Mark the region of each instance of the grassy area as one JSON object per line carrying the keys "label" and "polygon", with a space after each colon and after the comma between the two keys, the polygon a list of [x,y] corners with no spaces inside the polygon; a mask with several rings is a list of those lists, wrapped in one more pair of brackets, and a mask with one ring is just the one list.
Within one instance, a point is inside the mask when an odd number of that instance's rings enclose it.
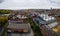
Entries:
{"label": "grassy area", "polygon": [[4,31],[2,32],[2,36],[6,36],[6,34],[8,23],[6,23],[4,27]]}
{"label": "grassy area", "polygon": [[34,36],[43,36],[41,33],[39,26],[37,25],[36,24],[29,16],[28,18],[29,23],[30,22],[31,27],[34,32]]}

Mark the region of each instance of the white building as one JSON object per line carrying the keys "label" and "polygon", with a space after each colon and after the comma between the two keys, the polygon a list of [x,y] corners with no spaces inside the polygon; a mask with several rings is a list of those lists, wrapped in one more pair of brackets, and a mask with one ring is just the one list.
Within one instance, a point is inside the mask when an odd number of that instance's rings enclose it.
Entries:
{"label": "white building", "polygon": [[25,16],[21,15],[17,15],[18,18],[28,18]]}
{"label": "white building", "polygon": [[54,20],[56,19],[52,16],[48,16],[48,14],[39,14],[40,17],[44,19],[43,20],[47,21]]}

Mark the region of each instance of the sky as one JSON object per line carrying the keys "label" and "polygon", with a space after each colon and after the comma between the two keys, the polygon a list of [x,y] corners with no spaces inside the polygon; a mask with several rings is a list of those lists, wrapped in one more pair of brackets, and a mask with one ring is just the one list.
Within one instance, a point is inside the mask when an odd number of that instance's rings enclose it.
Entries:
{"label": "sky", "polygon": [[0,9],[11,9],[15,10],[20,9],[46,9],[55,8],[59,9],[60,7],[60,0],[0,0]]}

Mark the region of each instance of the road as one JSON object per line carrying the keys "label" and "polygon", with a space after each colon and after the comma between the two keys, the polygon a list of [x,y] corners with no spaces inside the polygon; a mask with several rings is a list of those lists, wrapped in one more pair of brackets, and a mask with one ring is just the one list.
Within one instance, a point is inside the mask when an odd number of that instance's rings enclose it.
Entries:
{"label": "road", "polygon": [[4,25],[1,25],[0,28],[0,36],[1,36],[3,31],[4,31]]}
{"label": "road", "polygon": [[34,36],[34,34],[32,30],[32,28],[30,33],[7,33],[7,36]]}
{"label": "road", "polygon": [[2,29],[1,27],[0,30],[0,34],[2,30]]}

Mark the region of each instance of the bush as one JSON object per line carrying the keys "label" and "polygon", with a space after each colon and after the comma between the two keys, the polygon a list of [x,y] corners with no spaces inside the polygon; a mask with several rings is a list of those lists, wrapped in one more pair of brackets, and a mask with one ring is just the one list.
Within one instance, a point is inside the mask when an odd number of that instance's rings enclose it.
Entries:
{"label": "bush", "polygon": [[0,19],[0,24],[2,25],[8,21],[8,18],[5,16],[1,16]]}
{"label": "bush", "polygon": [[0,10],[0,14],[8,14],[13,11],[11,10]]}

